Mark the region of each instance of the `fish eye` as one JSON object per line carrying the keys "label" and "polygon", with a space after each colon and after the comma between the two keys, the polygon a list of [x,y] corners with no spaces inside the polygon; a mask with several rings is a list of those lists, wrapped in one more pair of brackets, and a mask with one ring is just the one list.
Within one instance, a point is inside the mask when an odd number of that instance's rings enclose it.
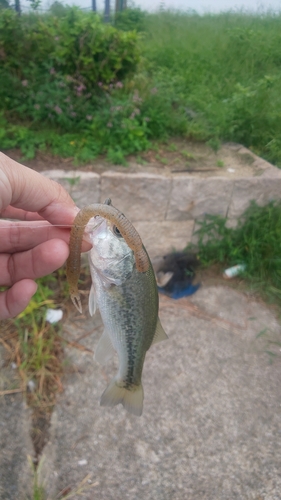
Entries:
{"label": "fish eye", "polygon": [[115,224],[113,227],[113,231],[116,236],[120,238],[122,237],[122,235],[120,231],[119,230]]}

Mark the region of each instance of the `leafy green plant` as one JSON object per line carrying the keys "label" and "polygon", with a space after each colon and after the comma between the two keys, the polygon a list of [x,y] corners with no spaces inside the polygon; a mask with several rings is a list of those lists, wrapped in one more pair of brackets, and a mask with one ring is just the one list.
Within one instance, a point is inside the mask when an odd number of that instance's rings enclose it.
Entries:
{"label": "leafy green plant", "polygon": [[146,13],[139,8],[128,8],[124,10],[116,13],[114,21],[114,26],[119,29],[125,31],[130,31],[135,30],[138,32],[143,32],[145,29]]}
{"label": "leafy green plant", "polygon": [[217,165],[219,168],[223,168],[224,166],[224,161],[222,160],[217,160]]}
{"label": "leafy green plant", "polygon": [[[103,24],[99,16],[92,12],[86,14],[77,8],[65,8],[64,15],[57,17],[46,14],[38,16],[33,14],[18,16],[11,10],[0,10],[0,47],[3,55],[1,67],[12,77],[25,87],[38,84],[45,80],[48,70],[52,69],[51,76],[57,72],[75,79],[80,78],[84,85],[97,87],[100,82],[104,85],[121,80],[135,69],[139,54],[137,46],[137,35],[132,32],[122,32],[107,24]],[[36,75],[38,81],[33,81],[32,77]]]}
{"label": "leafy green plant", "polygon": [[253,202],[246,211],[235,229],[227,227],[227,220],[216,216],[209,216],[202,222],[197,232],[200,261],[206,266],[217,262],[226,265],[246,264],[246,268],[243,274],[251,285],[272,300],[281,301],[281,204],[273,202],[264,207],[259,207]]}
{"label": "leafy green plant", "polygon": [[182,150],[181,153],[184,158],[188,160],[195,160],[195,158],[194,154],[186,150]]}

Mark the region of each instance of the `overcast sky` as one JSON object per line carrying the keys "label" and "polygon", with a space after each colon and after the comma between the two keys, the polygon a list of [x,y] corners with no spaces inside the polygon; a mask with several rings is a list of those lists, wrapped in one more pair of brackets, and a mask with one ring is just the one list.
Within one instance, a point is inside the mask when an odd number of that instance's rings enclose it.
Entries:
{"label": "overcast sky", "polygon": [[[135,0],[134,4],[145,10],[153,11],[159,9],[161,3],[165,8],[169,8],[183,10],[195,9],[198,13],[211,12],[216,12],[242,9],[254,12],[269,10],[280,11],[281,9],[281,0],[267,0],[263,1],[253,0],[162,0]],[[63,3],[71,5],[74,4],[84,8],[91,8],[91,0],[63,0]],[[53,3],[54,0],[42,0],[42,7],[46,8]],[[103,10],[104,0],[96,0],[98,10]],[[28,5],[28,0],[22,0],[22,5]],[[112,8],[116,1],[111,0]]]}

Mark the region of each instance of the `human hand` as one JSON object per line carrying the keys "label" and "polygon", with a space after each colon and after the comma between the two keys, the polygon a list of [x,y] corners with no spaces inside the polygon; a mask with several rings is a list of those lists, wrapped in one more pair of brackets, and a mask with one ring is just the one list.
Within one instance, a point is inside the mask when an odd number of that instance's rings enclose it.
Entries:
{"label": "human hand", "polygon": [[[70,226],[79,210],[67,192],[59,184],[28,168],[14,161],[0,152],[0,211],[1,217],[20,220],[20,222],[0,220],[0,286],[6,286],[10,288],[0,293],[0,319],[6,319],[15,316],[25,309],[36,290],[37,286],[34,280],[50,273],[59,268],[64,263],[68,256],[69,228],[55,227],[51,224]],[[21,221],[30,221],[27,228],[27,223]]]}

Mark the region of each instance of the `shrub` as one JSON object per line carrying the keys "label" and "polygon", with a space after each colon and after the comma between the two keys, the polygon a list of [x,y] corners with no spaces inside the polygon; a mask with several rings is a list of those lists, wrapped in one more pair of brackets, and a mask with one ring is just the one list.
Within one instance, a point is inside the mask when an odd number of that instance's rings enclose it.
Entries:
{"label": "shrub", "polygon": [[121,30],[126,31],[130,31],[135,30],[138,32],[143,32],[145,29],[146,13],[139,8],[128,8],[120,12],[117,12],[115,16],[114,23],[115,27]]}
{"label": "shrub", "polygon": [[35,14],[19,16],[11,10],[0,10],[0,46],[2,78],[5,76],[12,83],[27,81],[36,87],[46,80],[49,71],[52,67],[54,71],[81,81],[87,86],[98,88],[99,81],[105,84],[122,79],[135,70],[138,60],[137,34],[122,32],[107,24],[103,24],[99,16],[94,13],[84,13],[76,8],[67,8],[64,16],[58,17],[50,15],[39,16]]}

